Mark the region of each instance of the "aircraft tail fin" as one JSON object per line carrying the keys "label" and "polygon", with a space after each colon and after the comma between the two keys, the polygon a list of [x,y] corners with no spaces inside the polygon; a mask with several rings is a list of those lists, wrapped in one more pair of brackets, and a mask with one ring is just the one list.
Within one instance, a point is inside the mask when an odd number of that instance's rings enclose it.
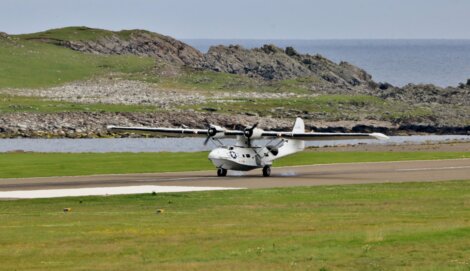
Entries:
{"label": "aircraft tail fin", "polygon": [[[289,140],[285,140],[285,142],[279,149],[279,153],[276,157],[281,157],[285,156],[304,150],[305,146],[304,140],[300,140],[290,139]],[[297,118],[294,125],[292,132],[295,133],[305,133],[305,126],[304,122],[301,118]]]}
{"label": "aircraft tail fin", "polygon": [[295,133],[305,133],[305,126],[304,122],[301,118],[297,117],[292,132]]}

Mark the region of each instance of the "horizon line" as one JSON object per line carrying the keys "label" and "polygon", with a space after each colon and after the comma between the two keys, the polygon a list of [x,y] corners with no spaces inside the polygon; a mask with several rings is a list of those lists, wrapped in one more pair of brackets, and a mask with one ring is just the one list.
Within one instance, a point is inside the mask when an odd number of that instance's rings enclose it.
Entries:
{"label": "horizon line", "polygon": [[177,37],[170,34],[165,33],[147,29],[143,28],[123,28],[119,29],[96,27],[92,26],[80,25],[70,25],[68,26],[56,27],[52,27],[42,30],[29,32],[13,33],[4,32],[0,28],[0,32],[8,33],[8,35],[17,35],[32,34],[57,29],[73,27],[85,27],[93,29],[97,29],[110,31],[117,32],[125,30],[143,30],[152,32],[172,37],[176,39],[183,40],[290,40],[301,41],[324,40],[450,40],[448,41],[457,40],[470,40],[470,37],[397,37],[399,38],[391,37],[354,37],[350,38],[334,37],[301,37],[303,38],[295,37],[284,38],[282,37],[269,37],[271,38],[261,37],[252,38],[246,37],[202,37]]}
{"label": "horizon line", "polygon": [[268,40],[289,40],[302,41],[323,40],[448,40],[452,41],[453,40],[466,40],[470,41],[470,38],[184,38],[174,37],[174,38],[182,40],[257,40],[261,41]]}

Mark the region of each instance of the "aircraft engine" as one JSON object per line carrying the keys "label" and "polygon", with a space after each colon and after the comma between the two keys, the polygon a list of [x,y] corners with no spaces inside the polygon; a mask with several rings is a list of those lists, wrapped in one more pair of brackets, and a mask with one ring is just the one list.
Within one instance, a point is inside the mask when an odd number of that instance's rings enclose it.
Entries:
{"label": "aircraft engine", "polygon": [[244,135],[246,138],[253,139],[260,139],[262,136],[263,130],[261,129],[256,128],[252,129],[245,129],[244,131]]}
{"label": "aircraft engine", "polygon": [[224,137],[225,133],[225,129],[222,128],[222,127],[214,125],[211,125],[207,132],[208,136],[212,137],[213,138],[220,138]]}
{"label": "aircraft engine", "polygon": [[212,138],[223,138],[225,135],[225,129],[219,126],[214,125],[210,125],[207,132],[207,137],[205,141],[204,140],[204,145],[207,145],[208,141]]}
{"label": "aircraft engine", "polygon": [[250,128],[245,128],[244,131],[244,136],[249,139],[258,139],[262,137],[262,132],[263,134],[264,130],[257,128],[258,123],[257,123]]}

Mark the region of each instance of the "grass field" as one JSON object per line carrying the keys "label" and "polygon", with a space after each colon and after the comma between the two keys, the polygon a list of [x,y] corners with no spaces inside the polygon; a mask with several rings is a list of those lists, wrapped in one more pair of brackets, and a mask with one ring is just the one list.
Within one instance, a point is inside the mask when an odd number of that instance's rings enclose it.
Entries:
{"label": "grass field", "polygon": [[63,84],[71,81],[88,79],[97,76],[102,76],[114,72],[130,74],[148,71],[152,69],[155,65],[155,60],[149,57],[139,57],[130,55],[120,56],[112,56],[85,54],[50,44],[17,39],[11,41],[0,40],[0,60],[2,64],[0,67],[0,88],[34,88],[51,86]]}
{"label": "grass field", "polygon": [[0,113],[24,112],[45,113],[70,112],[154,112],[162,109],[160,109],[154,106],[113,104],[108,104],[98,103],[94,104],[66,102],[62,101],[53,101],[36,97],[13,96],[0,94]]}
{"label": "grass field", "polygon": [[331,121],[344,120],[377,119],[391,121],[425,118],[434,114],[431,109],[417,106],[395,101],[388,101],[377,97],[366,95],[320,95],[315,97],[290,98],[256,99],[244,99],[246,98],[233,99],[223,102],[219,100],[210,101],[204,104],[186,106],[182,106],[181,109],[191,109],[202,111],[206,108],[216,109],[217,112],[233,114],[243,114],[247,112],[261,116],[272,116],[281,118],[287,115],[297,116],[306,112],[310,114],[314,114],[316,119],[327,120]]}
{"label": "grass field", "polygon": [[66,27],[62,28],[52,29],[46,31],[28,34],[19,35],[15,36],[26,40],[35,39],[50,39],[51,42],[58,41],[94,41],[100,38],[108,37],[113,35],[117,35],[121,38],[127,38],[130,31],[123,31],[115,32],[107,30],[80,26],[73,26],[71,27]]}
{"label": "grass field", "polygon": [[[139,173],[208,170],[215,169],[207,158],[208,152],[197,152],[195,153],[0,153],[0,178],[44,177],[49,176],[65,176],[99,174]],[[364,162],[443,159],[460,158],[470,158],[470,153],[466,152],[322,152],[306,151],[275,161],[273,166],[284,166],[335,163]]]}
{"label": "grass field", "polygon": [[[252,270],[463,270],[470,270],[470,180],[449,182],[358,185],[310,187],[169,194],[24,200],[0,202],[0,270]],[[65,207],[73,209],[68,213],[61,212]],[[156,209],[164,209],[163,213],[157,214]]]}

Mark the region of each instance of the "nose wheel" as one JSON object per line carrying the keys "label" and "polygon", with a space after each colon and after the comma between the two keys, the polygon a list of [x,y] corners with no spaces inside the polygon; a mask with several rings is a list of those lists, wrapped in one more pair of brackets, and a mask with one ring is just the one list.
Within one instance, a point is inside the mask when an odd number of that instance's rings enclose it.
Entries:
{"label": "nose wheel", "polygon": [[222,168],[218,168],[217,171],[217,176],[222,177],[222,176],[226,176],[227,174],[227,170]]}
{"label": "nose wheel", "polygon": [[271,167],[269,166],[264,166],[263,169],[263,176],[265,177],[269,177],[271,174]]}

